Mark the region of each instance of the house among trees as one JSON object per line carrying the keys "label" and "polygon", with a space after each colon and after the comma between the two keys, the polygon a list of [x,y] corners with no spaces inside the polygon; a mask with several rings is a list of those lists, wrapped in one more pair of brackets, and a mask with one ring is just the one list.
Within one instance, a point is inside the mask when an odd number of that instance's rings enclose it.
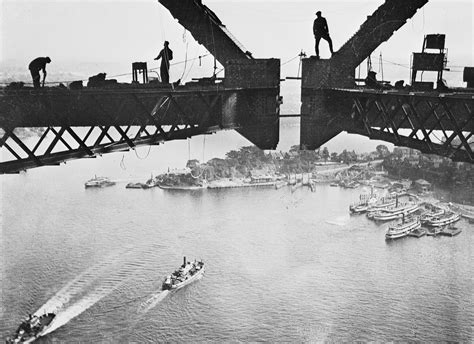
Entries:
{"label": "house among trees", "polygon": [[269,151],[269,153],[273,160],[283,160],[284,158],[284,156],[282,152],[271,151],[270,153]]}
{"label": "house among trees", "polygon": [[415,189],[419,192],[426,192],[431,191],[432,188],[431,183],[423,179],[419,179],[415,181],[414,184]]}

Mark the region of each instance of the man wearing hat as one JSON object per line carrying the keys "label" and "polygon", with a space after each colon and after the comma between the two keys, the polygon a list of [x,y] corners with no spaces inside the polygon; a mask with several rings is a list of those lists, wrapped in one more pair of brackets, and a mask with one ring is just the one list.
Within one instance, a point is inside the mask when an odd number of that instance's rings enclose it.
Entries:
{"label": "man wearing hat", "polygon": [[333,54],[332,40],[331,39],[329,33],[327,22],[325,18],[321,16],[321,11],[317,11],[316,13],[317,17],[314,21],[313,27],[313,31],[315,38],[315,47],[316,57],[319,58],[319,43],[321,39],[322,38],[326,40],[329,44],[329,46],[331,54]]}
{"label": "man wearing hat", "polygon": [[39,73],[41,69],[43,72],[43,78],[42,85],[44,88],[45,79],[47,74],[46,71],[46,64],[51,62],[51,59],[48,57],[39,57],[30,62],[29,67],[30,72],[33,80],[33,84],[35,88],[39,88],[41,87],[40,82],[40,75]]}
{"label": "man wearing hat", "polygon": [[164,48],[160,51],[159,55],[153,60],[158,60],[161,58],[160,74],[162,83],[169,83],[169,73],[170,63],[169,61],[173,59],[173,53],[171,49],[169,47],[169,42],[165,40],[164,44]]}

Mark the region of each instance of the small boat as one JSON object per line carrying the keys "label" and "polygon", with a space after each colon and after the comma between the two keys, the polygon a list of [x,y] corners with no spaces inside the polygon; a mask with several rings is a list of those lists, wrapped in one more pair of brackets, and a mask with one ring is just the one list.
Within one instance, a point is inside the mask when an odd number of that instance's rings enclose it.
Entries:
{"label": "small boat", "polygon": [[438,227],[446,225],[451,224],[458,221],[462,217],[457,213],[452,212],[448,212],[441,216],[434,217],[426,222],[426,225],[429,226],[434,227]]}
{"label": "small boat", "polygon": [[107,177],[99,177],[95,176],[95,177],[89,180],[85,183],[85,187],[87,188],[94,187],[104,187],[109,186],[117,184],[116,183],[112,181]]}
{"label": "small boat", "polygon": [[420,228],[421,224],[418,218],[415,218],[407,221],[406,222],[403,218],[402,222],[401,222],[394,226],[390,226],[387,231],[385,236],[387,240],[396,239],[404,237],[411,233],[411,232]]}
{"label": "small boat", "polygon": [[171,275],[167,276],[162,285],[162,290],[175,290],[179,289],[192,282],[198,279],[204,272],[204,262],[195,260],[192,262],[186,261],[186,257],[183,257],[183,263],[178,270],[174,271]]}
{"label": "small boat", "polygon": [[48,313],[40,316],[34,315],[30,315],[22,321],[15,333],[13,337],[5,339],[7,344],[26,343],[30,343],[34,341],[44,334],[55,317],[55,313]]}

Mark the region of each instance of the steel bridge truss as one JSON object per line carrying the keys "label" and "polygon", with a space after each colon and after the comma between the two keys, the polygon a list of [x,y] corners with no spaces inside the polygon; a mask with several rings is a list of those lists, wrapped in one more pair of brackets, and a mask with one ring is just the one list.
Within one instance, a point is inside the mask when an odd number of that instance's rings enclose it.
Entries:
{"label": "steel bridge truss", "polygon": [[352,125],[343,129],[349,132],[360,134],[373,139],[388,141],[398,146],[404,146],[416,149],[428,154],[435,154],[451,158],[454,161],[460,161],[474,163],[473,149],[474,145],[473,133],[474,129],[474,99],[472,94],[424,94],[393,92],[358,92],[354,90],[341,90],[345,98],[352,102],[350,117]]}
{"label": "steel bridge truss", "polygon": [[[143,145],[156,145],[169,140],[185,139],[195,135],[211,133],[223,128],[230,129],[234,128],[234,123],[222,123],[221,110],[221,105],[229,95],[221,92],[213,93],[205,93],[197,91],[189,93],[181,93],[171,92],[159,96],[152,110],[149,110],[150,103],[133,94],[122,97],[115,109],[107,109],[106,102],[101,103],[101,98],[91,94],[101,118],[106,118],[108,124],[99,124],[91,126],[66,126],[62,125],[37,128],[39,133],[36,137],[20,135],[21,131],[15,130],[15,126],[9,127],[3,126],[0,131],[0,148],[4,148],[0,165],[0,174],[9,173],[16,173],[30,168],[51,165],[57,165],[68,160],[83,158],[93,158],[101,154],[122,151],[127,151]],[[135,102],[134,106],[142,110],[132,118],[127,110],[127,105],[130,101]],[[191,112],[186,103],[190,102],[191,96],[193,106],[201,110],[198,116]],[[126,117],[129,125],[119,125],[124,122],[118,119]],[[28,113],[27,105],[23,104],[22,112]],[[32,125],[25,125],[22,127],[32,127]]]}

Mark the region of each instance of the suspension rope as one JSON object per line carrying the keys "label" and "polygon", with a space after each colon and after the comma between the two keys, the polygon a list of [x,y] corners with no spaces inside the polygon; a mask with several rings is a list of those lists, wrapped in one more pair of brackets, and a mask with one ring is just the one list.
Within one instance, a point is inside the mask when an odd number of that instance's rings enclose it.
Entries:
{"label": "suspension rope", "polygon": [[296,56],[281,64],[281,66],[285,65],[291,62],[299,57],[300,57],[301,53],[298,53]]}

